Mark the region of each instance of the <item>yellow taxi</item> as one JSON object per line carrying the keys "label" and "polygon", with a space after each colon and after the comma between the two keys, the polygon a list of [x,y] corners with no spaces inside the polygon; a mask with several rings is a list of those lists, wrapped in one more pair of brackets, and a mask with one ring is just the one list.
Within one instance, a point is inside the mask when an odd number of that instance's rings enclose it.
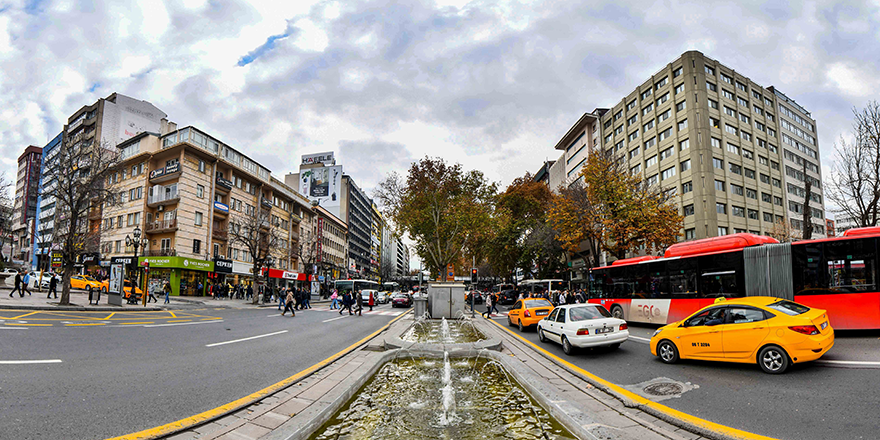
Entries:
{"label": "yellow taxi", "polygon": [[[124,293],[123,297],[127,298],[131,295],[132,287],[132,283],[129,279],[124,280],[124,285],[123,289]],[[103,293],[107,294],[109,287],[109,281],[105,280],[102,284],[101,288]],[[134,287],[136,297],[140,297],[143,292],[139,287]]]}
{"label": "yellow taxi", "polygon": [[534,326],[554,310],[554,305],[547,300],[542,298],[535,298],[533,299],[527,299],[517,300],[513,306],[509,309],[508,316],[508,324],[512,326],[516,325],[522,333],[526,327]]}
{"label": "yellow taxi", "polygon": [[650,341],[651,353],[665,363],[674,363],[681,359],[690,359],[744,363],[757,363],[765,373],[778,374],[785,372],[791,364],[817,360],[834,345],[834,333],[825,310],[812,308],[788,300],[772,297],[745,297],[727,300],[720,298],[712,305],[705,307],[681,321],[669,324],[656,330]]}
{"label": "yellow taxi", "polygon": [[86,275],[72,275],[70,279],[71,288],[75,289],[79,289],[86,290],[90,293],[94,290],[98,291],[101,287],[101,283],[90,276]]}

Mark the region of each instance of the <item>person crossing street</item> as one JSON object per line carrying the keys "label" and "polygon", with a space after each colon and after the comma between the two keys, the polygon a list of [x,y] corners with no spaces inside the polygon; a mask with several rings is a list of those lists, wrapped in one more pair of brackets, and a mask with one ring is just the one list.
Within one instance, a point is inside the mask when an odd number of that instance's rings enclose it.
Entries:
{"label": "person crossing street", "polygon": [[357,308],[356,308],[355,312],[358,316],[362,316],[363,302],[362,291],[358,291],[354,294],[356,295],[355,299]]}
{"label": "person crossing street", "polygon": [[370,309],[371,313],[373,311],[373,307],[375,304],[374,292],[371,290],[370,289],[369,294],[368,305]]}
{"label": "person crossing street", "polygon": [[291,317],[295,317],[295,312],[293,290],[287,290],[286,300],[286,304],[281,316],[284,316],[289,309],[291,312]]}

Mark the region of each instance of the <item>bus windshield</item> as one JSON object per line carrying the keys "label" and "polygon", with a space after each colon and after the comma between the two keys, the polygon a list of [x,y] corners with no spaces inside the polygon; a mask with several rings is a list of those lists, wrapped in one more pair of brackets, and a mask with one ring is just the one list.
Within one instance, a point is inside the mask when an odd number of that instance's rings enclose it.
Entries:
{"label": "bus windshield", "polygon": [[379,282],[368,280],[362,280],[339,280],[335,281],[334,286],[338,291],[339,295],[345,292],[350,292],[354,289],[355,291],[372,290],[379,290]]}

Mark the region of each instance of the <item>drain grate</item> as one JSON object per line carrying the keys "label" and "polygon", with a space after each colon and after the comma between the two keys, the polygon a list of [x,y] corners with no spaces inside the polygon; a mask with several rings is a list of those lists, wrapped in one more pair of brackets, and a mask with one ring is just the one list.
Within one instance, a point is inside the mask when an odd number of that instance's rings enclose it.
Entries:
{"label": "drain grate", "polygon": [[668,396],[680,394],[683,392],[683,387],[676,383],[662,382],[657,383],[653,383],[644,387],[644,392],[651,395],[656,396]]}

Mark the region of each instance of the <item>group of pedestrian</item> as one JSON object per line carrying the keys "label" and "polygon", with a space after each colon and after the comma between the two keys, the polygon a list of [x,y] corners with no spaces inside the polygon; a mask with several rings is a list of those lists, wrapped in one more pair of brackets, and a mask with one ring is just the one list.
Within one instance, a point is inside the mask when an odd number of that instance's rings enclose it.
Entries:
{"label": "group of pedestrian", "polygon": [[[243,299],[250,300],[253,296],[253,289],[251,285],[236,284],[234,285],[228,282],[224,283],[218,281],[213,283],[208,283],[208,290],[207,294],[216,300],[229,299]],[[201,281],[198,286],[198,292],[202,293],[203,288]]]}
{"label": "group of pedestrian", "polygon": [[312,308],[310,304],[310,292],[300,289],[284,287],[279,293],[279,304],[278,309],[282,310],[282,316],[285,315],[288,310],[290,310],[292,314],[291,316],[295,316],[295,310],[303,310]]}
{"label": "group of pedestrian", "polygon": [[[364,301],[362,292],[359,289],[353,292],[347,290],[343,292],[341,302],[342,306],[339,311],[339,314],[342,315],[344,311],[348,310],[349,315],[355,315],[362,316]],[[376,303],[376,299],[372,290],[368,293],[367,305],[371,312],[373,307]],[[339,299],[338,292],[334,291],[331,297],[334,301],[331,305],[331,309],[338,299]]]}
{"label": "group of pedestrian", "polygon": [[486,296],[485,302],[487,309],[486,313],[481,314],[485,317],[490,317],[495,313],[499,313],[497,307],[498,297],[497,293],[488,293]]}
{"label": "group of pedestrian", "polygon": [[13,297],[15,292],[19,292],[20,297],[24,297],[25,292],[26,294],[31,295],[28,285],[30,281],[30,274],[20,270],[16,272],[14,283],[14,288],[8,296]]}

